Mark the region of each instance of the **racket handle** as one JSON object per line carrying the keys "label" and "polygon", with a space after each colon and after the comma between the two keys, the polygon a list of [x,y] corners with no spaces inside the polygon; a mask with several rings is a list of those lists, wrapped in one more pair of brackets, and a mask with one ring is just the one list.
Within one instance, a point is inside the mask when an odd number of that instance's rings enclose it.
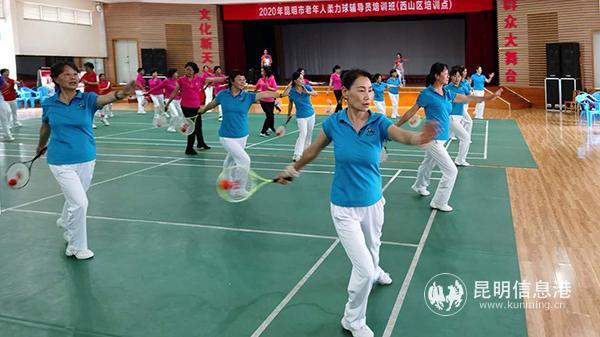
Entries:
{"label": "racket handle", "polygon": [[[286,177],[282,179],[286,180],[290,182],[293,181],[293,177]],[[272,180],[273,183],[277,183],[279,180],[279,178],[276,178]]]}

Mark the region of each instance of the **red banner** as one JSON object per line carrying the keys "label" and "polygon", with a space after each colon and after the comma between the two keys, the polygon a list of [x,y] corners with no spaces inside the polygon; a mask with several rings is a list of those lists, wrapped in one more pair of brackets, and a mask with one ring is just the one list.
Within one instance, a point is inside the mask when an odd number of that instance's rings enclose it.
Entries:
{"label": "red banner", "polygon": [[493,0],[417,0],[383,1],[353,0],[355,1],[312,1],[296,2],[223,5],[223,19],[228,21],[245,20],[327,18],[361,17],[384,16],[412,15],[447,14],[486,11],[493,9]]}

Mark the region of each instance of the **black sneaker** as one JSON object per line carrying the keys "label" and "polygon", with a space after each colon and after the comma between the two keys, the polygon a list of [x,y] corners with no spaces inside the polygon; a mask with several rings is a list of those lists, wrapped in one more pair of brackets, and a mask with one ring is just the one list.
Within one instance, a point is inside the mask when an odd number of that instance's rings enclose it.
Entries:
{"label": "black sneaker", "polygon": [[190,155],[196,155],[198,154],[197,151],[196,151],[192,148],[187,148],[185,152],[185,154]]}
{"label": "black sneaker", "polygon": [[201,146],[196,147],[200,150],[208,150],[212,148],[206,144],[205,144]]}

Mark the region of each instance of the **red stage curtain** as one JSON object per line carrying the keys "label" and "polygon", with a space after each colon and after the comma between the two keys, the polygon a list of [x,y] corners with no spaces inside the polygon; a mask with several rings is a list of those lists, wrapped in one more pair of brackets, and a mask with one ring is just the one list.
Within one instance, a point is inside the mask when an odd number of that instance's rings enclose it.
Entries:
{"label": "red stage curtain", "polygon": [[476,66],[481,65],[485,73],[496,72],[495,80],[500,77],[498,73],[497,34],[497,28],[496,15],[495,11],[484,11],[486,12],[465,13],[465,30],[465,65],[468,69],[469,75],[474,74]]}
{"label": "red stage curtain", "polygon": [[244,37],[243,22],[237,21],[223,21],[223,35],[225,59],[225,67],[226,72],[236,69],[240,70],[244,73],[247,69],[245,44]]}

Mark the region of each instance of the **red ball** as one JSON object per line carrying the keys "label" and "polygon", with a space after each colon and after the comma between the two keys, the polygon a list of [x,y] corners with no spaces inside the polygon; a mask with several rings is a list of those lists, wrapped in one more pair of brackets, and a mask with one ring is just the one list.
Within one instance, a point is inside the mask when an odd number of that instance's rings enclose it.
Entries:
{"label": "red ball", "polygon": [[8,180],[8,185],[11,186],[15,186],[17,183],[17,179],[13,178],[12,178]]}
{"label": "red ball", "polygon": [[219,187],[224,190],[228,190],[232,189],[233,185],[233,182],[229,180],[222,180],[220,181],[219,182]]}
{"label": "red ball", "polygon": [[181,132],[186,132],[188,128],[185,124],[184,126],[183,126],[180,128]]}

